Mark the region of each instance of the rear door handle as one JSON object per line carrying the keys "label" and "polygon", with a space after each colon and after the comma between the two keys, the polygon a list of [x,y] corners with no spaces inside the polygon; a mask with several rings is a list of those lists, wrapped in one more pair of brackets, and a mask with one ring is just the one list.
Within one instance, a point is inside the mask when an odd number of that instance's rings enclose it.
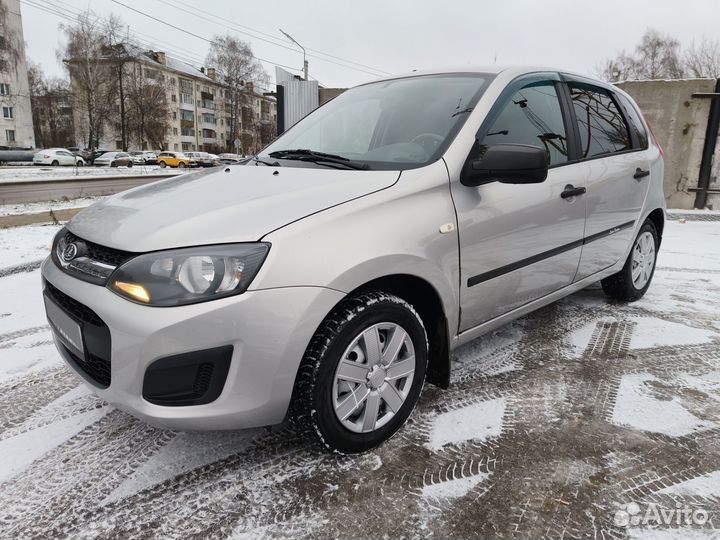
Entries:
{"label": "rear door handle", "polygon": [[561,198],[565,199],[568,198],[578,196],[586,193],[586,187],[575,187],[569,184],[568,183],[561,194]]}
{"label": "rear door handle", "polygon": [[650,175],[650,171],[648,170],[644,170],[640,168],[637,168],[633,176],[635,179],[639,180]]}

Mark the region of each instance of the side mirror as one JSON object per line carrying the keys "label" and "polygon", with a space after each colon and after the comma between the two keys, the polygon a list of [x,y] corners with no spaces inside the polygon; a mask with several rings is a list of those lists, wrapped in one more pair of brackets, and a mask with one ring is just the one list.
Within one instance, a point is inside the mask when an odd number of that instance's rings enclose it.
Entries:
{"label": "side mirror", "polygon": [[518,144],[498,144],[488,148],[481,159],[469,161],[465,164],[461,178],[461,184],[468,186],[476,186],[495,181],[512,184],[542,183],[546,178],[548,173],[548,160],[546,151],[540,147]]}

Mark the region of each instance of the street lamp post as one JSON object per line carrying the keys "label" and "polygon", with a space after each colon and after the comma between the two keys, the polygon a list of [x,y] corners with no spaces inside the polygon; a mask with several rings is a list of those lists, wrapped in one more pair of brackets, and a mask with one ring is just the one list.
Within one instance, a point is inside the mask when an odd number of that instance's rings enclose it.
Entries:
{"label": "street lamp post", "polygon": [[304,80],[308,81],[308,62],[306,58],[306,52],[305,48],[301,45],[291,36],[287,33],[281,29],[278,30],[284,35],[292,42],[302,49],[303,53],[303,68]]}

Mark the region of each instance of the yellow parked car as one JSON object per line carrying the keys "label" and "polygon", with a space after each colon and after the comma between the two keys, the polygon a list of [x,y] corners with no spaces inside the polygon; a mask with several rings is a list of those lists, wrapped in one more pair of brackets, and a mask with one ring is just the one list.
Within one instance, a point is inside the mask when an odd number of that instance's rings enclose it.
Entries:
{"label": "yellow parked car", "polygon": [[161,152],[158,156],[158,163],[161,168],[164,168],[168,166],[181,168],[190,167],[190,158],[181,152]]}

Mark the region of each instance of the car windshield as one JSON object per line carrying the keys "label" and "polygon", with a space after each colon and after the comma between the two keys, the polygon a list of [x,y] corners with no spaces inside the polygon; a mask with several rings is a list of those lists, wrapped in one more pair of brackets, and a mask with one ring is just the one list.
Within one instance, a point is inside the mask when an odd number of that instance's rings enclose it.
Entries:
{"label": "car windshield", "polygon": [[[349,90],[307,116],[260,153],[263,160],[272,161],[280,159],[282,163],[300,166],[317,166],[310,163],[325,163],[328,158],[316,155],[321,153],[363,164],[372,169],[404,169],[420,167],[436,160],[443,154],[465,121],[493,76],[485,74],[450,74],[403,78],[367,84]],[[294,155],[291,150],[305,151]]]}

